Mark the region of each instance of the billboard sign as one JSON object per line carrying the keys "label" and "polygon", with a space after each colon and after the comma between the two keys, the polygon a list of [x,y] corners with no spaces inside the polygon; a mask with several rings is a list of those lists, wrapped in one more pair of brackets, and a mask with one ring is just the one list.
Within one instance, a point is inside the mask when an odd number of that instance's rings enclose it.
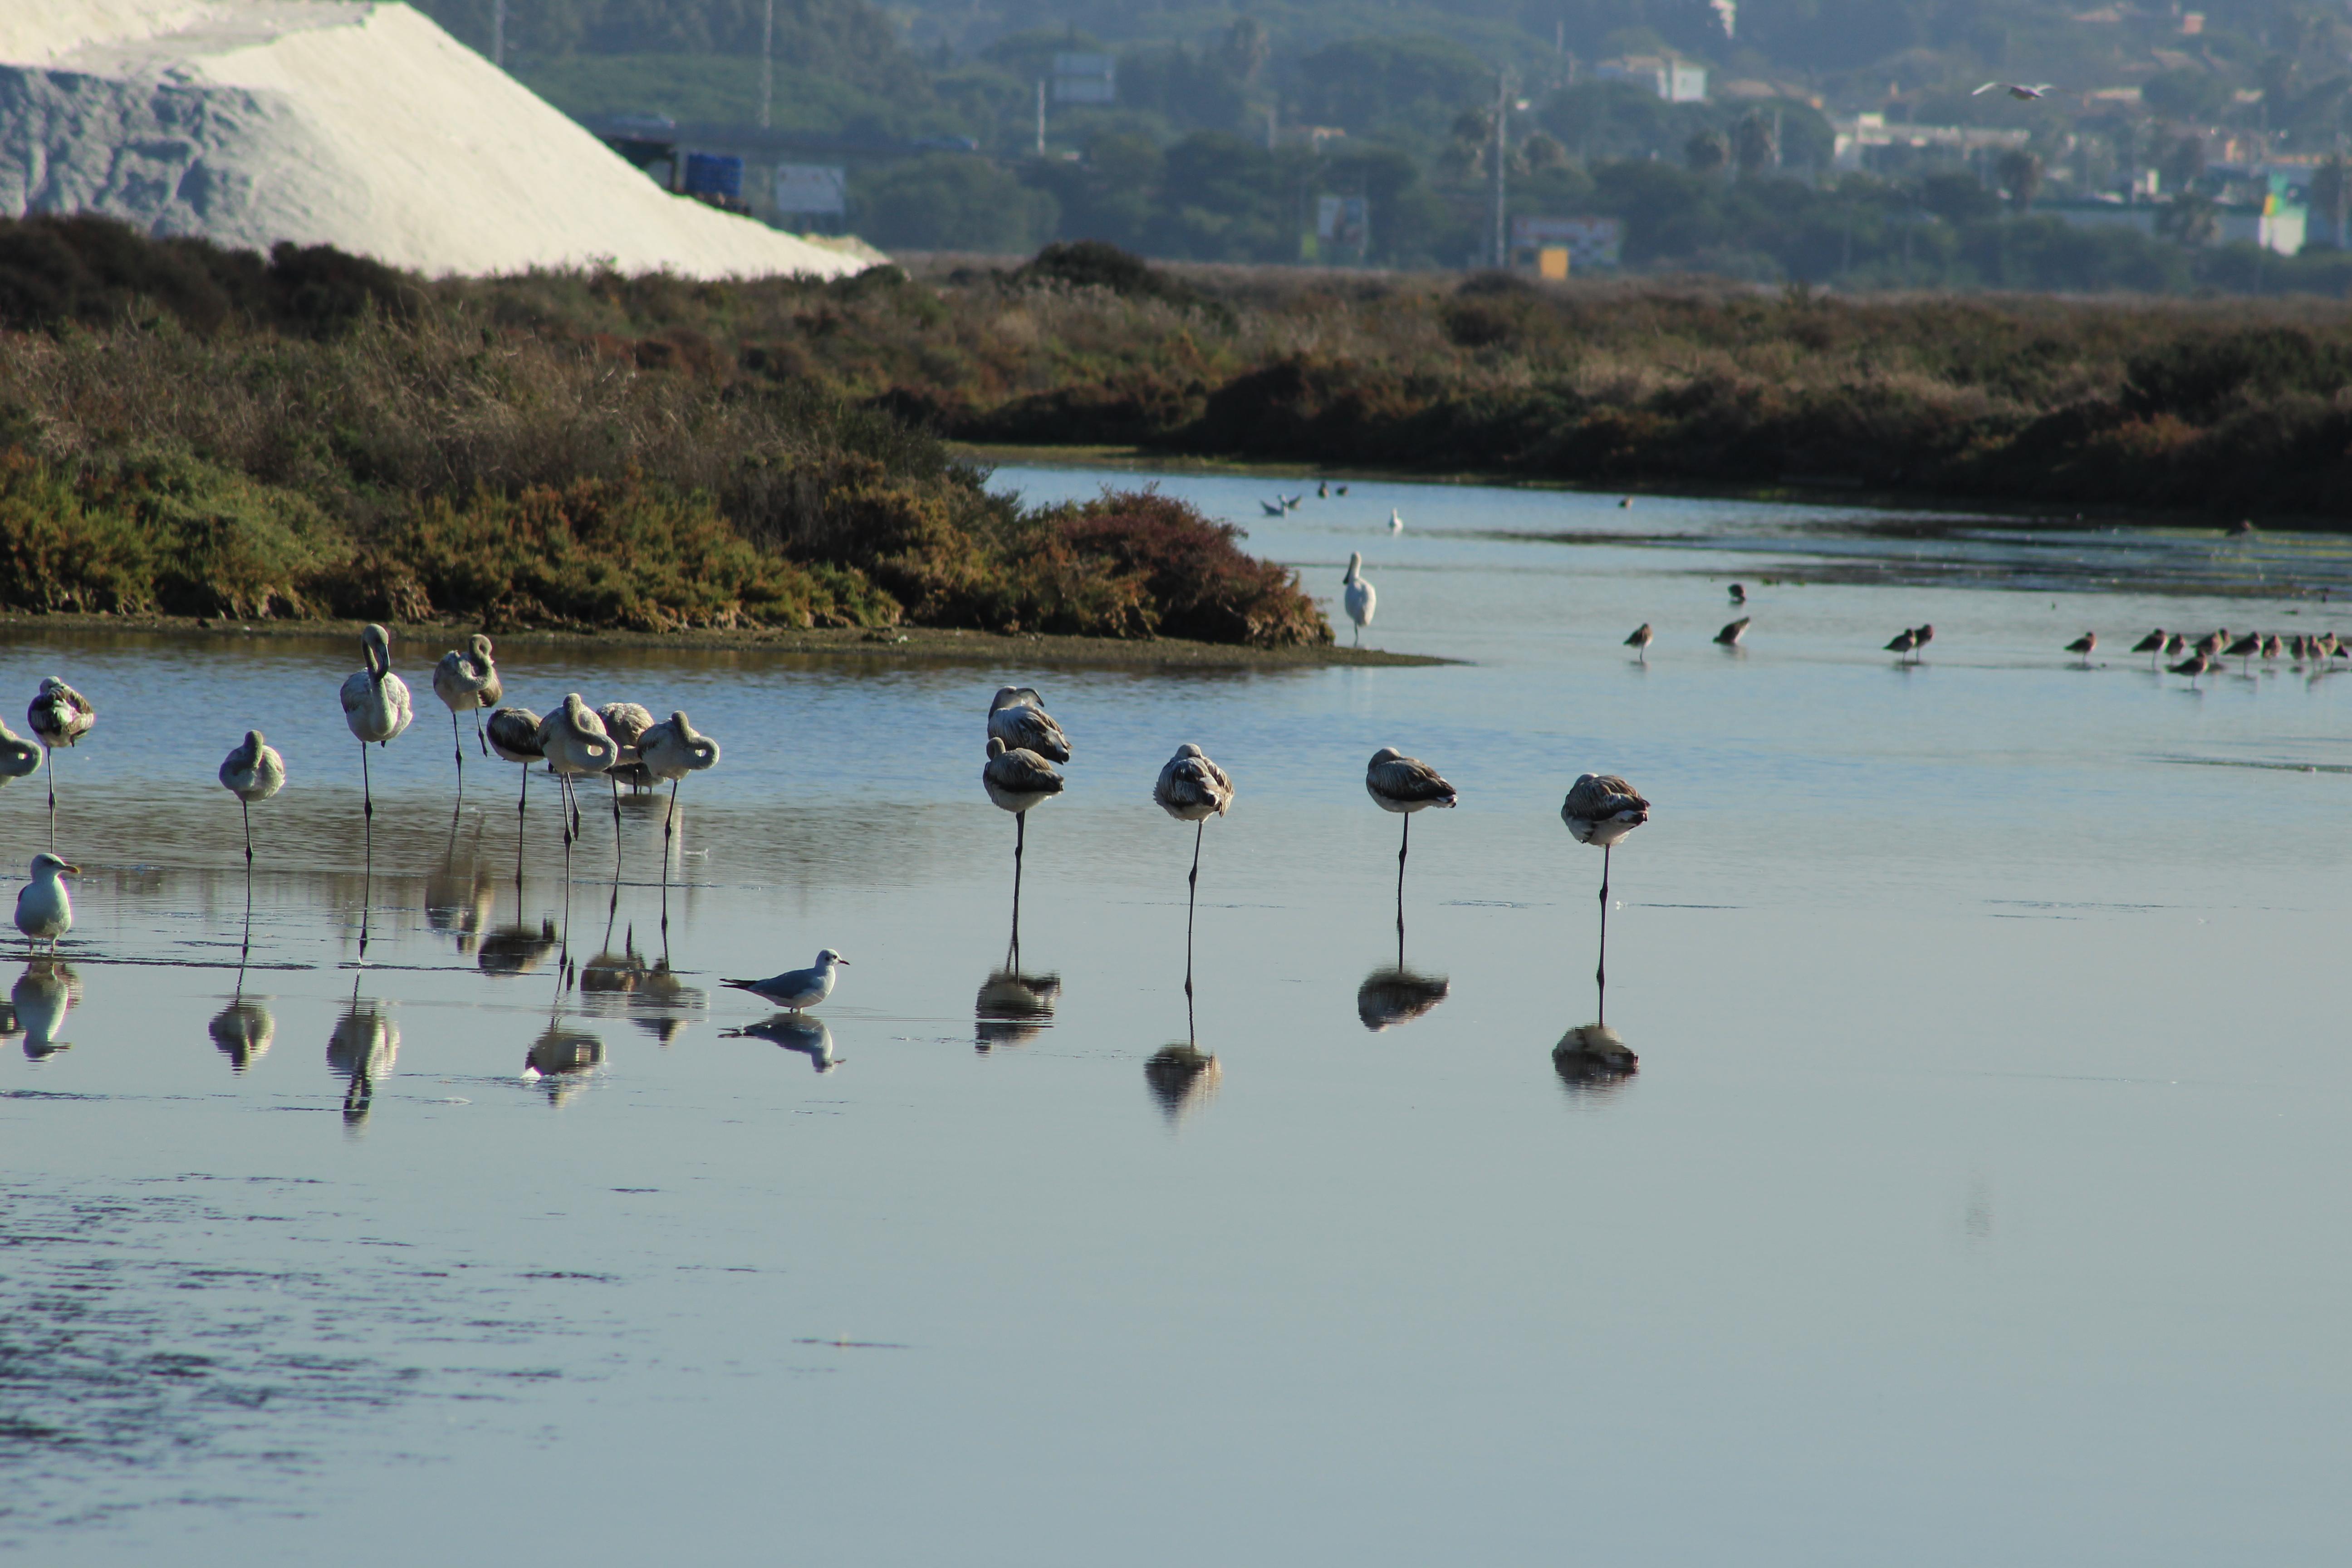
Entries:
{"label": "billboard sign", "polygon": [[1517,216],[1511,220],[1511,248],[1515,254],[1554,248],[1567,249],[1575,268],[1614,268],[1620,264],[1622,241],[1622,222],[1618,218],[1588,216],[1557,218]]}
{"label": "billboard sign", "polygon": [[1116,101],[1114,57],[1105,54],[1057,52],[1053,57],[1053,99],[1055,102],[1076,104],[1108,104]]}
{"label": "billboard sign", "polygon": [[774,171],[775,210],[783,214],[845,216],[845,170],[841,166],[780,164]]}

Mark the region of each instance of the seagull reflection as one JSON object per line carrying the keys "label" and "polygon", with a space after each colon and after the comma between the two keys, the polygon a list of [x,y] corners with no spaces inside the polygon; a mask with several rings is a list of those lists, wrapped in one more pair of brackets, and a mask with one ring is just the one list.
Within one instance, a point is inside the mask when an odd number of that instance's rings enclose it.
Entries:
{"label": "seagull reflection", "polygon": [[393,1072],[400,1043],[400,1033],[379,1002],[359,997],[360,977],[355,976],[352,999],[337,1023],[327,1046],[326,1059],[331,1071],[347,1083],[342,1108],[345,1124],[355,1129],[364,1122],[370,1111],[374,1088]]}
{"label": "seagull reflection", "polygon": [[758,1037],[807,1057],[814,1069],[820,1074],[832,1070],[845,1059],[835,1054],[834,1039],[825,1022],[804,1014],[780,1012],[767,1020],[726,1032],[724,1037]]}
{"label": "seagull reflection", "polygon": [[561,1108],[583,1091],[592,1078],[604,1065],[604,1048],[600,1037],[552,1021],[528,1050],[522,1074],[523,1081],[542,1086],[551,1106]]}
{"label": "seagull reflection", "polygon": [[1554,1068],[1565,1089],[1574,1098],[1589,1095],[1602,1096],[1616,1093],[1638,1069],[1639,1058],[1615,1030],[1600,1022],[1570,1028],[1554,1047],[1552,1055]]}
{"label": "seagull reflection", "polygon": [[1026,974],[1011,966],[992,972],[981,985],[975,1001],[975,1047],[985,1053],[998,1047],[1027,1044],[1050,1026],[1062,984],[1058,974]]}
{"label": "seagull reflection", "polygon": [[10,997],[16,1025],[24,1036],[22,1049],[26,1058],[38,1061],[69,1047],[58,1037],[72,1006],[81,998],[79,977],[70,965],[47,959],[32,960],[12,987]]}

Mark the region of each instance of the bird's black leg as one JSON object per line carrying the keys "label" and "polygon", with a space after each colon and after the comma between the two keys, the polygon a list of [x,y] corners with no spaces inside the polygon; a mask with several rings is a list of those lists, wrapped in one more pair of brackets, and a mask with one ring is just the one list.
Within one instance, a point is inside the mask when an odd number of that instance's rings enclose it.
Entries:
{"label": "bird's black leg", "polygon": [[246,844],[246,858],[249,872],[255,858],[250,830],[249,803],[244,802],[241,798],[240,803],[244,819]]}
{"label": "bird's black leg", "polygon": [[478,743],[483,756],[487,757],[490,754],[488,750],[486,735],[484,731],[480,708],[478,704],[475,710],[478,731]]}
{"label": "bird's black leg", "polygon": [[1017,968],[1018,935],[1023,861],[1025,844],[1025,812],[1016,813],[1016,870],[1013,907],[1013,937],[1012,945]]}
{"label": "bird's black leg", "polygon": [[458,795],[462,800],[463,773],[462,734],[456,709],[451,709],[453,732],[453,752],[458,773]]}
{"label": "bird's black leg", "polygon": [[1195,853],[1188,880],[1188,913],[1187,934],[1188,969],[1188,995],[1189,992],[1192,933],[1197,898],[1198,868],[1202,836],[1205,826],[1205,817],[1196,826],[1196,839]]}
{"label": "bird's black leg", "polygon": [[1601,934],[1599,962],[1596,968],[1596,984],[1600,998],[1598,1022],[1605,1022],[1605,962],[1606,934],[1609,909],[1609,871],[1612,847],[1604,845],[1604,873],[1600,893],[1601,910]]}

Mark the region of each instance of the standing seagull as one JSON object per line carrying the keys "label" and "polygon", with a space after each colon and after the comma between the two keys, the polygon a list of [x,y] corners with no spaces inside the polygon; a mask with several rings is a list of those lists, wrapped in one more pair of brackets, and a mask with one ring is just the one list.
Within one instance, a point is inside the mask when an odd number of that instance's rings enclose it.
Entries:
{"label": "standing seagull", "polygon": [[572,781],[580,774],[604,773],[618,760],[618,749],[596,714],[576,692],[567,694],[561,709],[541,721],[536,737],[550,770],[559,775],[561,791],[570,808],[564,819],[567,859],[572,844],[580,835],[580,815]]}
{"label": "standing seagull", "polygon": [[1368,794],[1381,809],[1404,816],[1399,857],[1398,916],[1401,940],[1402,928],[1402,894],[1409,844],[1410,815],[1431,806],[1454,807],[1458,792],[1431,767],[1388,746],[1374,752],[1368,765],[1365,783]]}
{"label": "standing seagull", "polygon": [[[95,725],[95,709],[85,697],[53,676],[43,679],[28,710],[29,726],[46,752],[73,745]],[[48,776],[48,808],[53,819],[55,810],[54,765]]]}
{"label": "standing seagull", "polygon": [[1646,663],[1646,649],[1654,639],[1654,632],[1651,624],[1645,622],[1636,628],[1624,641],[1624,645],[1634,648],[1641,662]]}
{"label": "standing seagull", "polygon": [[2082,637],[2066,646],[2065,651],[2080,656],[2084,668],[2089,668],[2090,656],[2097,645],[2097,637],[2095,631],[2088,631]]}
{"label": "standing seagull", "polygon": [[1070,762],[1074,750],[1062,727],[1042,708],[1042,699],[1034,688],[1003,687],[992,698],[987,721],[987,732],[991,738],[1003,741],[1007,751],[1028,751],[1049,762],[1059,763]]}
{"label": "standing seagull", "polygon": [[30,867],[31,880],[19,893],[15,916],[16,927],[32,942],[47,941],[51,955],[55,955],[58,941],[73,927],[73,916],[69,894],[62,878],[80,874],[80,868],[47,851],[35,856]]}
{"label": "standing seagull", "polygon": [[347,677],[341,689],[341,702],[349,728],[362,745],[363,784],[363,813],[372,854],[373,801],[366,748],[369,743],[384,745],[405,731],[413,718],[410,692],[405,683],[390,670],[390,635],[382,625],[370,624],[362,634],[366,668]]}
{"label": "standing seagull", "polygon": [[497,707],[502,698],[502,682],[496,666],[490,637],[478,633],[469,638],[467,649],[445,652],[433,672],[433,690],[451,711],[456,757],[462,792],[462,741],[457,715],[462,710],[474,710],[478,724],[478,742],[487,757],[489,749],[481,731],[480,710]]}
{"label": "standing seagull", "polygon": [[1376,608],[1376,590],[1360,574],[1362,558],[1360,552],[1351,552],[1347,572],[1343,579],[1343,602],[1346,612],[1355,627],[1355,646],[1360,646],[1360,631],[1372,621]]}
{"label": "standing seagull", "polygon": [[835,986],[837,968],[849,963],[835,951],[826,947],[819,952],[813,967],[788,972],[762,980],[723,979],[723,985],[744,990],[795,1013],[824,1003]]}
{"label": "standing seagull", "polygon": [[1399,509],[1392,507],[1390,523],[1390,531],[1393,534],[1402,532],[1404,526]]}
{"label": "standing seagull", "polygon": [[1648,820],[1649,805],[1621,776],[1580,774],[1567,794],[1561,810],[1562,819],[1579,844],[1600,846],[1604,850],[1604,869],[1601,890],[1601,955],[1595,984],[1601,988],[1601,1017],[1605,1023],[1605,952],[1611,852],[1615,843]]}
{"label": "standing seagull", "polygon": [[1727,648],[1738,647],[1752,622],[1752,617],[1743,616],[1727,624],[1720,629],[1714,638],[1716,643]]}
{"label": "standing seagull", "polygon": [[249,870],[255,858],[251,837],[249,807],[252,803],[266,800],[278,792],[286,781],[286,770],[280,752],[265,743],[262,732],[249,729],[241,744],[227,754],[217,773],[221,784],[239,799],[245,825],[247,859]]}
{"label": "standing seagull", "polygon": [[1188,949],[1189,952],[1202,839],[1208,817],[1225,815],[1235,795],[1230,777],[1211,760],[1197,744],[1188,742],[1180,746],[1160,773],[1153,793],[1154,801],[1173,819],[1196,822],[1195,851],[1188,881]]}
{"label": "standing seagull", "polygon": [[665,866],[672,837],[678,784],[688,773],[710,769],[721,757],[719,743],[695,730],[684,710],[674,710],[668,720],[652,726],[641,734],[637,742],[640,763],[656,783],[666,779],[672,783],[671,803],[665,822]]}

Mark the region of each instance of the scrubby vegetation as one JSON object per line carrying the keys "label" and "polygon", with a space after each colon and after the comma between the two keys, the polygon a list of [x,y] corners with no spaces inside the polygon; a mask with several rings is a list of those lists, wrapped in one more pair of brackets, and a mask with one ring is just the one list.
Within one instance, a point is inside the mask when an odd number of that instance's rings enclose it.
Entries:
{"label": "scrubby vegetation", "polygon": [[186,240],[154,245],[90,219],[0,224],[0,603],[36,609],[268,616],[461,617],[490,626],[676,627],[915,624],[1134,637],[1177,635],[1278,647],[1328,641],[1329,627],[1288,573],[1246,555],[1237,532],[1153,493],[1109,494],[1087,506],[1028,510],[983,489],[982,470],[952,460],[935,436],[830,384],[681,325],[622,338],[581,322],[525,323],[493,293],[409,279],[329,252],[235,258]]}

